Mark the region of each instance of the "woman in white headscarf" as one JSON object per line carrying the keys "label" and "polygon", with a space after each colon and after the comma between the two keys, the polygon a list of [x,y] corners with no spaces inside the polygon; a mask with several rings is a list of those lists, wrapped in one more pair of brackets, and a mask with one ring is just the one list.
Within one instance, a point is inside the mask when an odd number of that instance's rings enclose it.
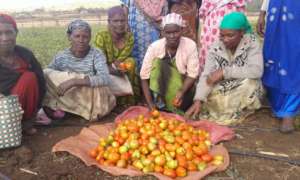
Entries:
{"label": "woman in white headscarf", "polygon": [[162,33],[164,38],[156,41],[150,45],[146,53],[142,66],[140,74],[142,81],[142,88],[148,105],[150,109],[156,108],[179,113],[183,113],[192,102],[193,95],[190,93],[195,82],[198,76],[199,66],[198,56],[196,43],[192,40],[182,36],[183,21],[181,15],[173,13],[166,15],[162,20]]}

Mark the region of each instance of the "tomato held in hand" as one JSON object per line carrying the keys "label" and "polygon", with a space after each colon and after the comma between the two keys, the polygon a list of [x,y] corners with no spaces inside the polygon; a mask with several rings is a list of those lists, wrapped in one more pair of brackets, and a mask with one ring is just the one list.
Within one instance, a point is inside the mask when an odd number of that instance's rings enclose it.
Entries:
{"label": "tomato held in hand", "polygon": [[176,108],[180,107],[181,103],[180,102],[176,97],[175,99],[173,99],[172,103],[174,107],[178,107]]}
{"label": "tomato held in hand", "polygon": [[126,71],[126,64],[122,62],[121,62],[118,67],[118,69],[122,71]]}
{"label": "tomato held in hand", "polygon": [[133,64],[130,62],[126,62],[125,65],[126,70],[131,71],[133,68]]}

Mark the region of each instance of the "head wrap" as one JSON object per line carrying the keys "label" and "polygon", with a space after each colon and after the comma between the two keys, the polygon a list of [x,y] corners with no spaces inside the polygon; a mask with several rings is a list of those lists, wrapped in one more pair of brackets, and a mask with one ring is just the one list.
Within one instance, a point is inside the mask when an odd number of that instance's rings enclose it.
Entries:
{"label": "head wrap", "polygon": [[122,6],[113,6],[115,7],[111,7],[108,11],[108,18],[111,18],[115,15],[120,14],[125,16],[125,11]]}
{"label": "head wrap", "polygon": [[246,16],[242,13],[238,12],[233,12],[224,16],[223,20],[222,20],[220,25],[220,29],[240,30],[244,30],[247,33],[251,33],[252,31],[251,25],[250,25],[249,21],[248,21]]}
{"label": "head wrap", "polygon": [[170,24],[174,24],[177,25],[181,27],[184,27],[184,20],[183,20],[181,15],[174,13],[170,13],[163,17],[161,26],[162,26],[163,29],[166,25]]}
{"label": "head wrap", "polygon": [[12,25],[15,29],[16,31],[17,29],[17,25],[15,19],[11,16],[6,14],[0,13],[0,22],[4,22]]}
{"label": "head wrap", "polygon": [[89,24],[87,22],[80,19],[75,19],[77,20],[73,20],[68,26],[67,30],[67,34],[70,34],[68,35],[72,34],[73,31],[79,29],[81,29],[91,32],[91,28]]}

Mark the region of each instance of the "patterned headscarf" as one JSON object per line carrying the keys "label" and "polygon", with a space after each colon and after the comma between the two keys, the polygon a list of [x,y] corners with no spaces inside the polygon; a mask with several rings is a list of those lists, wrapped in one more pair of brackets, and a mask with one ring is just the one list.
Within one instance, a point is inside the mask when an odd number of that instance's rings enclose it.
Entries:
{"label": "patterned headscarf", "polygon": [[163,29],[166,25],[170,24],[174,24],[177,25],[181,27],[184,27],[185,25],[184,21],[181,15],[174,13],[170,13],[163,17],[161,26],[162,26]]}
{"label": "patterned headscarf", "polygon": [[74,20],[68,25],[67,32],[68,35],[71,35],[74,30],[81,29],[85,30],[89,32],[91,32],[91,28],[89,24],[87,22],[80,19],[75,19],[77,20]]}
{"label": "patterned headscarf", "polygon": [[220,29],[240,30],[244,30],[247,33],[251,33],[252,31],[251,25],[250,24],[246,17],[243,13],[239,12],[233,12],[224,16],[223,20],[221,22]]}
{"label": "patterned headscarf", "polygon": [[113,17],[114,15],[119,14],[126,16],[125,15],[125,11],[122,6],[113,6],[115,7],[111,7],[108,11],[108,17],[109,19]]}
{"label": "patterned headscarf", "polygon": [[17,25],[15,19],[11,16],[7,14],[0,13],[0,22],[4,22],[12,25],[15,29],[17,32]]}

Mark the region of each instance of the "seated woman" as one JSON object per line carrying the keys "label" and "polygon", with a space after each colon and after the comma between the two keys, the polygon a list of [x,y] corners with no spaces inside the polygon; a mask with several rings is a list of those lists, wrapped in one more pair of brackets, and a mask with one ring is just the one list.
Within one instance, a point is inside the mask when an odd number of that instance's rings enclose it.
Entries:
{"label": "seated woman", "polygon": [[175,13],[171,13],[164,17],[162,21],[163,34],[164,38],[156,41],[149,46],[143,62],[140,74],[142,81],[142,88],[148,105],[150,109],[156,108],[170,111],[178,113],[182,113],[191,105],[193,94],[191,93],[194,83],[198,76],[199,70],[199,62],[196,44],[193,40],[181,36],[182,34],[183,21],[181,16]]}
{"label": "seated woman", "polygon": [[[16,44],[16,39],[18,31],[17,26],[15,21],[10,15],[0,14],[0,93],[6,96],[13,95],[18,95],[20,103],[24,112],[23,117],[23,126],[25,122],[25,128],[27,128],[26,125],[30,125],[29,120],[33,119],[41,105],[41,102],[45,93],[45,83],[42,69],[40,65],[35,57],[31,51],[27,49]],[[28,133],[34,133],[36,130],[28,126]]]}
{"label": "seated woman", "polygon": [[201,76],[198,83],[194,99],[194,103],[186,113],[187,116],[196,115],[201,111],[202,112],[200,117],[213,120],[221,124],[228,124],[236,122],[239,120],[251,111],[260,108],[261,105],[260,100],[263,94],[263,90],[260,78],[261,78],[263,71],[263,63],[262,50],[259,41],[252,32],[251,27],[244,13],[234,12],[224,16],[220,26],[220,38],[211,46],[205,66],[204,71]]}
{"label": "seated woman", "polygon": [[[47,91],[45,99],[43,103],[46,114],[51,118],[61,118],[64,116],[64,112],[72,113],[80,116],[87,120],[97,120],[110,112],[115,105],[115,97],[112,95],[108,86],[110,82],[108,70],[105,57],[101,51],[94,48],[89,45],[91,37],[91,28],[87,22],[80,20],[74,20],[69,24],[67,32],[71,47],[59,52],[54,58],[52,62],[44,72],[47,84]],[[48,123],[52,121],[41,112],[39,118],[42,123]]]}
{"label": "seated woman", "polygon": [[[125,14],[125,10],[120,6],[116,6],[108,9],[108,30],[98,32],[96,36],[95,42],[95,46],[101,49],[105,55],[107,60],[108,68],[109,66],[109,71],[111,75],[122,76],[125,74],[128,76],[134,91],[134,96],[120,97],[118,99],[118,104],[135,104],[140,96],[139,79],[136,73],[136,65],[134,60],[131,55],[134,43],[134,38],[132,33],[127,31],[126,27],[127,23],[127,18]],[[125,64],[124,68],[120,66],[121,62]]]}

